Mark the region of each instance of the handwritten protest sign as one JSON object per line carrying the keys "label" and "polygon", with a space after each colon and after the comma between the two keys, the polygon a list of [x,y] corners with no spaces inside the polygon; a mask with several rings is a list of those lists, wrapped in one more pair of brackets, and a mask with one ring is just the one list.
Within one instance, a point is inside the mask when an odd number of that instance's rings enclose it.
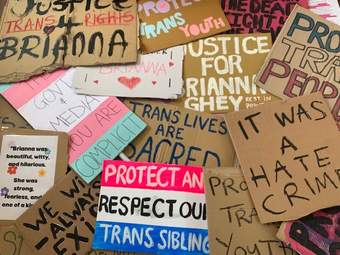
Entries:
{"label": "handwritten protest sign", "polygon": [[330,255],[338,253],[340,244],[339,239],[340,235],[339,230],[339,221],[340,207],[334,207],[319,211],[295,221],[284,223],[282,224],[278,233],[278,237],[293,248],[295,250],[301,254],[312,255]]}
{"label": "handwritten protest sign", "polygon": [[[340,122],[339,108],[340,110],[340,97],[339,93],[340,83],[339,69],[340,53],[339,35],[340,27],[301,7],[297,7],[291,14],[259,73],[256,80],[256,84],[273,94],[281,98],[289,98],[309,94],[312,92],[320,91],[327,100],[331,108],[332,113],[336,121]],[[324,31],[322,33],[317,31]]]}
{"label": "handwritten protest sign", "polygon": [[308,0],[260,0],[262,1],[254,0],[221,0],[223,9],[231,26],[231,30],[227,33],[246,34],[259,32],[262,33],[270,33],[274,42],[280,32],[286,20],[296,4],[298,4],[306,8],[308,7]]}
{"label": "handwritten protest sign", "polygon": [[0,95],[0,129],[13,128],[26,128],[30,129],[31,127],[23,117],[18,114],[16,110],[4,99],[2,95]]}
{"label": "handwritten protest sign", "polygon": [[314,93],[307,96],[290,99],[286,101],[269,103],[250,110],[230,113],[225,117],[238,158],[261,222],[262,223],[291,220],[300,218],[320,209],[331,207],[339,204],[340,200],[338,194],[340,183],[340,159],[338,155],[338,150],[340,142],[338,131],[327,104],[323,99],[320,93]]}
{"label": "handwritten protest sign", "polygon": [[87,184],[80,179],[75,172],[71,171],[36,203],[17,220],[16,225],[27,243],[36,255],[55,255],[71,253],[75,255],[81,255],[90,251],[94,231],[100,185],[100,180],[98,176],[91,184]]}
{"label": "handwritten protest sign", "polygon": [[173,99],[182,94],[183,82],[182,77],[184,52],[182,46],[177,47],[146,55],[140,55],[137,64],[125,65],[104,66],[93,68],[77,68],[74,75],[73,83],[77,93],[93,95],[103,95],[125,97],[135,97]]}
{"label": "handwritten protest sign", "polygon": [[198,113],[194,112],[158,101],[144,100],[125,100],[124,102],[128,108],[141,118],[148,126],[141,136],[137,137],[124,151],[127,157],[132,160],[136,161],[157,162],[162,163],[190,165],[214,167],[221,166],[232,166],[234,161],[234,151],[227,129],[226,125],[222,118],[204,113]]}
{"label": "handwritten protest sign", "polygon": [[151,0],[140,0],[138,3],[138,14],[140,21],[140,29],[141,47],[142,51],[148,53],[193,41],[202,38],[208,37],[225,31],[231,28],[221,8],[219,0],[199,0],[177,1]]}
{"label": "handwritten protest sign", "polygon": [[1,19],[0,26],[1,39],[0,44],[0,65],[1,69],[0,82],[9,82],[25,80],[35,75],[61,67],[105,64],[135,62],[137,57],[137,9],[136,0],[112,1],[62,1],[54,0],[47,3],[41,0],[35,2],[23,0],[17,1],[8,1]]}
{"label": "handwritten protest sign", "polygon": [[33,251],[30,249],[24,241],[24,239],[17,229],[14,225],[10,225],[12,226],[0,226],[0,254],[3,255],[34,255]]}
{"label": "handwritten protest sign", "polygon": [[257,214],[250,197],[247,186],[240,169],[236,168],[214,168],[214,169],[204,169],[208,222],[210,255],[233,254],[272,254],[279,255],[294,254],[290,248],[285,245],[275,237],[277,230],[277,225],[273,224],[261,224],[258,219]]}
{"label": "handwritten protest sign", "polygon": [[340,25],[340,12],[339,1],[327,0],[309,0],[308,7],[311,11],[315,13],[329,21],[334,23],[338,25]]}
{"label": "handwritten protest sign", "polygon": [[92,245],[94,249],[106,250],[132,251],[159,254],[209,254],[208,241],[208,232],[206,224],[206,209],[204,192],[203,171],[202,167],[196,167],[150,163],[104,160],[103,169],[94,241]]}
{"label": "handwritten protest sign", "polygon": [[254,34],[252,35],[221,35],[200,40],[187,45],[184,66],[185,95],[183,99],[185,108],[202,112],[222,112],[237,111],[244,108],[251,108],[259,104],[273,100],[272,96],[268,94],[262,89],[255,85],[255,77],[271,47],[271,39],[269,34]]}
{"label": "handwritten protest sign", "polygon": [[116,97],[106,97],[82,96],[75,93],[72,86],[72,76],[74,70],[70,69],[69,71],[59,71],[24,82],[13,85],[3,93],[4,96],[33,127],[38,129],[62,131],[66,132],[70,135],[69,154],[69,164],[87,183],[91,182],[101,171],[103,159],[114,158],[145,128],[145,124],[123,104]]}
{"label": "handwritten protest sign", "polygon": [[0,207],[1,211],[0,220],[15,220],[39,199],[66,173],[67,167],[67,156],[68,138],[66,134],[58,132],[18,129],[10,129],[0,133]]}

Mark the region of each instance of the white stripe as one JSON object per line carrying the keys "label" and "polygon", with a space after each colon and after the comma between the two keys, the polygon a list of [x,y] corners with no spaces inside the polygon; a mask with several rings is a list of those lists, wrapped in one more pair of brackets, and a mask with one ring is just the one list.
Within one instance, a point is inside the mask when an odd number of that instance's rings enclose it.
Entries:
{"label": "white stripe", "polygon": [[[124,200],[124,202],[129,208],[128,213],[126,216],[115,213],[106,212],[103,206],[101,212],[98,211],[97,220],[100,221],[119,222],[123,223],[140,224],[162,226],[181,227],[188,228],[207,229],[207,225],[206,220],[202,220],[203,214],[203,206],[205,203],[205,197],[204,193],[200,194],[176,191],[156,190],[152,190],[128,188],[101,187],[101,195],[111,196],[115,196],[119,198],[112,202],[118,202],[118,205],[113,205],[112,209],[125,209],[119,204],[119,199],[124,196],[128,197],[131,199],[135,197],[140,198],[151,198],[151,201],[144,203],[151,207],[148,209],[144,208],[144,211],[150,213],[152,216],[142,216],[140,207],[136,208],[133,215],[131,215],[131,201]],[[194,219],[193,217],[183,218],[180,214],[180,205],[184,202],[190,202],[190,204],[196,203],[196,215],[199,214],[199,209],[202,205],[201,215],[200,219]],[[152,206],[154,201],[159,198],[166,200],[173,199],[177,201],[173,205],[173,216],[169,217],[169,204],[159,202],[155,208],[158,214],[165,213],[164,218],[158,218],[152,214]],[[184,212],[187,212],[187,206],[184,207]]]}

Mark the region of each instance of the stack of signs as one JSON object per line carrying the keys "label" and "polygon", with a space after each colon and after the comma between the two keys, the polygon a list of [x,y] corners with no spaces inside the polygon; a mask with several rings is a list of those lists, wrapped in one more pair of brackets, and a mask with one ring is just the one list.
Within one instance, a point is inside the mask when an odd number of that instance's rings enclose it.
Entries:
{"label": "stack of signs", "polygon": [[30,129],[31,127],[23,117],[19,115],[17,111],[4,99],[2,95],[0,95],[0,131],[1,129],[14,128],[26,128]]}
{"label": "stack of signs", "polygon": [[99,195],[100,183],[99,176],[90,185],[83,182],[73,171],[69,173],[58,183],[43,196],[31,209],[27,211],[17,220],[16,225],[35,255],[56,255],[65,254],[82,255],[90,251],[94,230],[97,211],[97,204]]}
{"label": "stack of signs", "polygon": [[207,37],[227,31],[230,27],[228,22],[220,6],[219,0],[192,0],[180,1],[148,0],[138,0],[138,15],[141,22],[140,27],[141,48],[143,52],[148,53],[167,48],[190,42],[198,39]]}
{"label": "stack of signs", "polygon": [[280,255],[293,254],[292,250],[281,242],[275,236],[277,229],[277,225],[273,224],[261,224],[258,219],[257,214],[250,197],[247,186],[240,169],[236,168],[217,168],[213,169],[204,169],[207,210],[208,216],[210,255],[235,254],[271,254]]}
{"label": "stack of signs", "polygon": [[338,25],[340,25],[340,13],[339,0],[338,2],[334,0],[309,0],[309,9],[327,20],[332,22]]}
{"label": "stack of signs", "polygon": [[42,0],[38,3],[24,0],[7,1],[0,23],[0,31],[2,39],[0,45],[1,52],[0,57],[0,63],[1,69],[0,82],[5,82],[25,80],[36,74],[40,74],[61,67],[135,62],[137,58],[137,7],[136,0],[114,1],[108,4],[104,4],[97,1],[52,1],[48,4],[44,4]]}
{"label": "stack of signs", "polygon": [[184,52],[182,46],[172,48],[151,54],[145,55],[140,55],[137,64],[106,66],[87,68],[85,67],[77,68],[74,75],[73,84],[77,93],[93,95],[108,95],[122,97],[136,97],[170,99],[175,99],[182,94],[183,82],[182,77]]}
{"label": "stack of signs", "polygon": [[340,235],[339,230],[340,221],[339,223],[340,207],[334,207],[319,211],[305,217],[292,222],[282,223],[282,224],[278,233],[278,237],[301,254],[315,255],[323,254],[327,255],[338,254],[340,245],[339,240]]}
{"label": "stack of signs", "polygon": [[100,250],[110,250],[142,252],[156,254],[209,254],[208,237],[208,232],[206,224],[206,210],[203,177],[203,169],[199,167],[132,162],[104,160],[97,220],[93,248]]}
{"label": "stack of signs", "polygon": [[145,124],[123,104],[116,97],[105,97],[83,96],[75,94],[72,85],[72,77],[74,69],[67,71],[60,71],[35,78],[26,82],[18,83],[13,85],[2,94],[21,115],[35,128],[49,130],[63,131],[68,133],[70,137],[69,154],[69,164],[87,183],[91,182],[101,171],[102,167],[102,160],[110,158],[114,158],[145,128]]}
{"label": "stack of signs", "polygon": [[339,133],[328,106],[319,92],[311,95],[289,99],[283,102],[274,102],[259,106],[253,109],[226,114],[226,120],[238,158],[257,212],[262,223],[293,220],[300,218],[318,210],[338,205],[340,201],[338,194],[340,186],[340,167],[339,146],[340,142]]}
{"label": "stack of signs", "polygon": [[281,98],[289,98],[308,94],[312,92],[321,91],[323,95],[327,100],[332,110],[332,114],[338,123],[340,119],[339,111],[340,107],[340,97],[339,93],[340,83],[339,65],[340,57],[340,46],[339,39],[340,27],[301,7],[296,7],[292,13],[274,45],[256,79],[256,84],[273,94]]}
{"label": "stack of signs", "polygon": [[0,217],[0,221],[14,221],[29,208],[39,199],[58,181],[65,175],[67,168],[67,159],[68,139],[67,134],[58,132],[23,129],[10,129],[0,133],[0,143],[1,147],[0,154],[0,208],[1,212]]}
{"label": "stack of signs", "polygon": [[185,108],[202,112],[228,112],[237,111],[243,108],[251,108],[263,103],[273,100],[273,97],[255,85],[255,77],[271,48],[271,39],[269,34],[255,34],[251,35],[223,35],[211,37],[194,42],[187,45],[184,66],[185,95],[183,99]]}
{"label": "stack of signs", "polygon": [[266,33],[270,33],[274,42],[280,32],[285,22],[295,5],[298,4],[307,8],[308,4],[308,0],[260,0],[262,1],[255,0],[221,0],[222,6],[232,28],[227,32],[234,33],[238,33],[247,34],[257,32]]}
{"label": "stack of signs", "polygon": [[147,127],[141,136],[137,137],[123,152],[133,161],[141,161],[188,165],[213,167],[224,166],[232,166],[234,162],[234,150],[224,120],[220,117],[205,113],[198,113],[158,101],[136,100],[125,100],[124,103],[147,124]]}

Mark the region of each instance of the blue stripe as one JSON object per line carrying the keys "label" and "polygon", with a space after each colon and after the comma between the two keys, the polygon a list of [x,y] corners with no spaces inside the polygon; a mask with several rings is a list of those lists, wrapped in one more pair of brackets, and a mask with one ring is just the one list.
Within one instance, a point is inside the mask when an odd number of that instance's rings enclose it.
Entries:
{"label": "blue stripe", "polygon": [[[92,246],[93,249],[129,252],[135,252],[144,253],[177,255],[178,254],[194,254],[198,255],[209,254],[208,239],[208,231],[203,229],[195,229],[172,227],[148,225],[120,223],[101,221],[97,221],[96,226],[95,234]],[[101,226],[104,223],[107,227]],[[192,240],[199,240],[193,243]],[[105,236],[106,231],[106,240],[104,240]]]}

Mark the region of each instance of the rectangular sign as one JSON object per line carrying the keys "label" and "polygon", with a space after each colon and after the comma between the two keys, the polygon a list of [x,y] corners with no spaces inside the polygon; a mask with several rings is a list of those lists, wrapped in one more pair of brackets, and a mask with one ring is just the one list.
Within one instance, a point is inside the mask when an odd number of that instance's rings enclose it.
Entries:
{"label": "rectangular sign", "polygon": [[179,97],[182,93],[183,83],[182,75],[183,69],[183,62],[184,54],[182,46],[176,47],[145,55],[140,55],[137,64],[119,65],[95,67],[83,67],[77,68],[74,75],[73,84],[77,93],[81,94],[114,96],[121,97],[148,98],[175,99]]}
{"label": "rectangular sign", "polygon": [[0,23],[0,33],[2,39],[0,43],[0,67],[1,71],[0,78],[0,83],[26,80],[33,76],[62,67],[119,63],[126,63],[135,62],[137,58],[137,7],[136,0],[112,1],[48,1],[33,1],[20,0],[16,1],[7,1]]}
{"label": "rectangular sign", "polygon": [[202,38],[208,37],[225,31],[231,28],[221,8],[219,0],[197,0],[175,1],[151,0],[138,0],[138,14],[140,21],[140,30],[141,48],[143,52],[148,53],[187,43]]}
{"label": "rectangular sign", "polygon": [[318,210],[338,205],[340,201],[338,194],[340,186],[340,159],[338,155],[340,140],[338,129],[327,104],[322,97],[321,93],[312,93],[311,95],[289,99],[285,101],[275,102],[262,105],[253,109],[229,113],[225,117],[240,164],[261,222],[265,223],[298,219]]}
{"label": "rectangular sign", "polygon": [[184,97],[180,99],[185,108],[202,112],[212,112],[216,113],[236,111],[246,108],[251,108],[264,103],[275,99],[263,90],[255,85],[255,78],[265,59],[271,48],[271,38],[269,34],[252,34],[250,35],[221,35],[200,40],[186,45],[186,52],[184,64],[184,76],[185,92]]}
{"label": "rectangular sign", "polygon": [[223,9],[231,26],[231,30],[227,33],[243,34],[256,33],[270,33],[274,42],[283,27],[286,20],[292,11],[295,5],[298,4],[306,8],[308,7],[308,0],[233,0],[221,0],[222,6]]}
{"label": "rectangular sign", "polygon": [[339,1],[333,0],[309,0],[308,6],[311,11],[319,15],[329,21],[334,23],[338,25],[340,25],[340,12]]}
{"label": "rectangular sign", "polygon": [[145,124],[122,103],[116,97],[106,97],[84,96],[78,95],[74,92],[72,84],[72,79],[74,68],[67,71],[59,71],[36,78],[22,83],[18,83],[13,85],[2,94],[33,127],[38,129],[62,131],[66,132],[70,135],[69,154],[69,164],[87,183],[91,182],[101,171],[103,159],[114,158],[145,128]]}
{"label": "rectangular sign", "polygon": [[124,101],[127,107],[144,121],[148,126],[141,136],[137,137],[133,142],[128,145],[124,152],[128,158],[134,161],[156,162],[181,165],[202,166],[212,167],[223,166],[233,166],[235,157],[235,153],[231,141],[226,125],[222,117],[217,116],[205,113],[194,112],[186,109],[159,101],[145,100],[134,100],[130,99]]}
{"label": "rectangular sign", "polygon": [[59,132],[20,129],[19,129],[10,129],[0,132],[0,207],[1,212],[0,217],[0,221],[14,221],[29,208],[49,190],[67,171],[68,147],[68,138],[67,134]]}
{"label": "rectangular sign", "polygon": [[252,202],[250,196],[247,186],[240,168],[230,167],[228,168],[218,168],[204,169],[207,210],[209,234],[210,255],[252,254],[255,250],[254,254],[297,255],[286,245],[276,238],[277,224],[260,224],[256,211]]}
{"label": "rectangular sign", "polygon": [[141,252],[159,254],[209,254],[208,241],[208,232],[206,224],[206,209],[204,192],[203,171],[202,167],[196,167],[150,163],[104,160],[95,234],[92,248],[100,250],[114,250],[132,252]]}
{"label": "rectangular sign", "polygon": [[328,102],[331,108],[332,113],[336,121],[340,122],[340,116],[339,112],[340,106],[340,75],[339,71],[340,51],[339,37],[340,31],[340,27],[301,7],[296,7],[288,19],[258,75],[256,79],[256,84],[271,93],[281,98],[290,98],[309,94],[313,92],[320,91]]}

